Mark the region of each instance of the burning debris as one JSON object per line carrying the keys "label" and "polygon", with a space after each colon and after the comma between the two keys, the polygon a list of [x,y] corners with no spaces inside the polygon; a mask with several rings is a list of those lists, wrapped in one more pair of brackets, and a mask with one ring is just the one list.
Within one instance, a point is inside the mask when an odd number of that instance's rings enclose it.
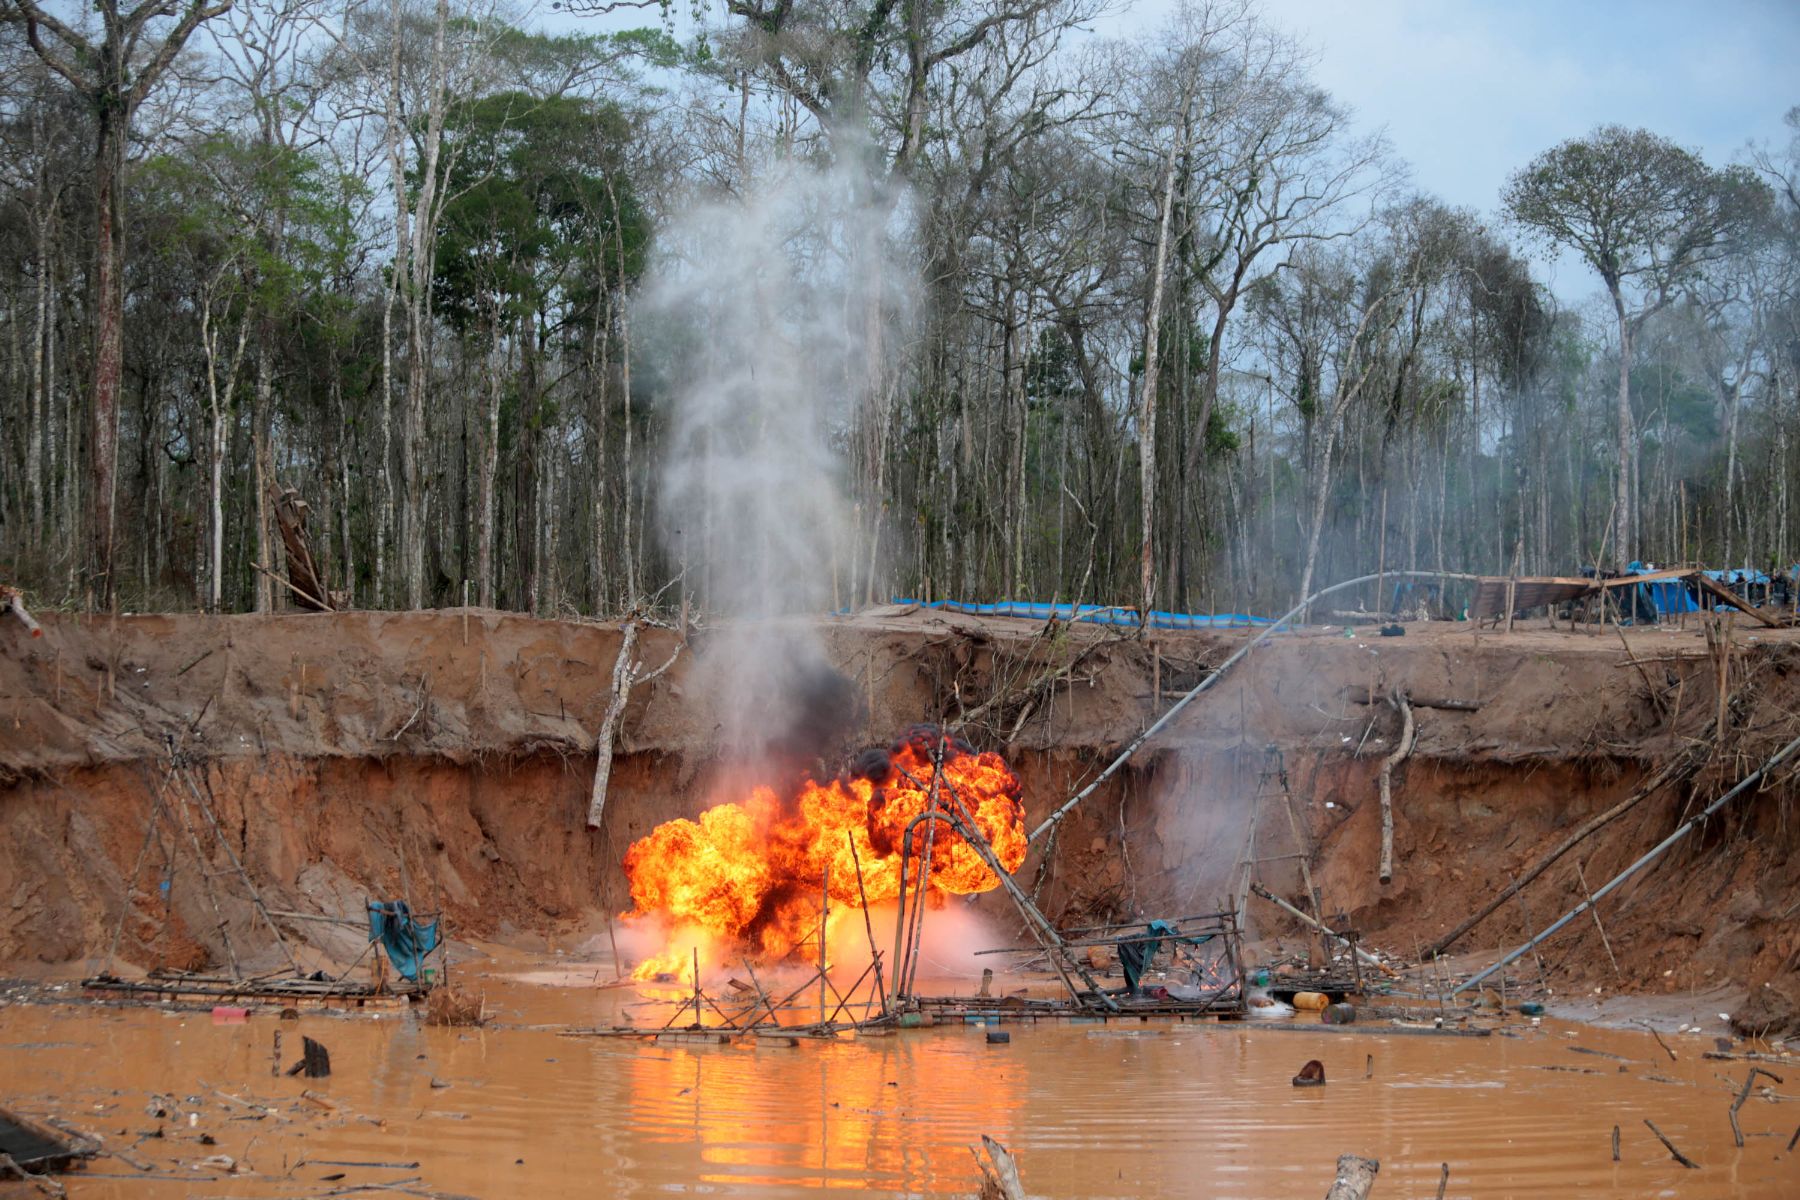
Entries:
{"label": "burning debris", "polygon": [[[894,900],[900,896],[908,825],[942,801],[935,795],[940,786],[957,797],[968,818],[1009,874],[1024,861],[1027,845],[1020,783],[1003,759],[929,725],[917,725],[885,749],[864,750],[841,775],[822,783],[805,776],[791,791],[756,785],[743,800],[716,805],[697,818],[665,822],[630,847],[624,859],[635,909],[626,918],[764,962],[782,961],[817,939],[820,884],[828,878],[829,898],[840,912]],[[961,835],[948,828],[914,839],[906,878],[916,880],[926,859],[929,892],[937,898],[986,892],[1000,885],[995,874]],[[682,941],[638,966],[635,978],[691,974],[688,942]]]}

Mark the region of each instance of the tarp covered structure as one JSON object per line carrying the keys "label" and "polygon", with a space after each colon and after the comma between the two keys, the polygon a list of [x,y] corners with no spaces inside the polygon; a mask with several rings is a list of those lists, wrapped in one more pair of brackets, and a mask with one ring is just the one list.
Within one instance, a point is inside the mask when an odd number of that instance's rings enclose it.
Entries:
{"label": "tarp covered structure", "polygon": [[423,959],[436,949],[439,943],[439,921],[421,922],[414,918],[405,900],[383,902],[371,900],[367,904],[369,915],[371,940],[380,941],[397,972],[404,978],[416,981],[420,977]]}

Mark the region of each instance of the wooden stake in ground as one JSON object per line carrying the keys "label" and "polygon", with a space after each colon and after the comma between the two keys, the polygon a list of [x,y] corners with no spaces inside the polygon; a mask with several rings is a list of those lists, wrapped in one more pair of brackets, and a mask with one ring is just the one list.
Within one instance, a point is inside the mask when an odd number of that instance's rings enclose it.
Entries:
{"label": "wooden stake in ground", "polygon": [[1615,977],[1622,981],[1624,977],[1611,948],[1610,943],[1586,880],[1582,863],[1578,858],[1576,865],[1578,878],[1600,935],[1607,955],[1615,973]]}
{"label": "wooden stake in ground", "polygon": [[599,829],[602,823],[618,725],[634,685],[657,678],[673,666],[681,650],[680,641],[662,666],[645,674],[642,663],[633,662],[640,624],[633,618],[623,623],[621,644],[612,675],[609,703],[596,739],[596,767],[586,822],[588,829]]}
{"label": "wooden stake in ground", "polygon": [[1391,779],[1394,768],[1405,760],[1412,751],[1416,729],[1411,707],[1405,694],[1396,691],[1394,701],[1402,716],[1402,728],[1400,740],[1394,751],[1384,759],[1380,771],[1379,782],[1382,831],[1381,853],[1378,876],[1380,884],[1386,885],[1391,882],[1393,871],[1393,821]]}
{"label": "wooden stake in ground", "polygon": [[1379,1161],[1345,1153],[1338,1158],[1336,1177],[1324,1200],[1366,1200],[1373,1186],[1379,1167]]}

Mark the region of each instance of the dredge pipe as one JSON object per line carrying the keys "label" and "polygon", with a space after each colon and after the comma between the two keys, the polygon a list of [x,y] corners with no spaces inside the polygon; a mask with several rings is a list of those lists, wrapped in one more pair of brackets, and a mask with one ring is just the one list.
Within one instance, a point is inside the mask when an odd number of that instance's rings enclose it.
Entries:
{"label": "dredge pipe", "polygon": [[[895,937],[895,954],[889,1011],[896,1011],[909,983],[908,957],[916,963],[916,947],[922,935],[922,928],[906,939],[907,879],[907,861],[911,857],[915,827],[922,822],[935,819],[955,826],[948,813],[935,809],[930,809],[913,818],[904,829]],[[922,858],[920,869],[920,897],[915,907],[919,908],[921,926],[925,892],[924,883],[929,877],[929,858]]]}
{"label": "dredge pipe", "polygon": [[1701,823],[1762,778],[1800,748],[1800,738],[1795,738],[1755,771],[1702,811],[1679,826],[1676,830],[1581,903],[1541,932],[1488,968],[1478,973],[1450,992],[1452,996],[1473,987],[1518,959],[1589,909],[1640,870],[1654,861]]}
{"label": "dredge pipe", "polygon": [[1195,687],[1185,694],[1134,740],[1097,776],[1042,822],[1028,837],[1028,843],[1036,841],[1063,820],[1075,807],[1132,758],[1139,749],[1166,726],[1191,702],[1214,685],[1239,661],[1273,634],[1324,596],[1367,583],[1387,578],[1428,578],[1464,581],[1473,581],[1481,578],[1475,574],[1409,570],[1391,570],[1366,575],[1328,586],[1306,598],[1249,640]]}

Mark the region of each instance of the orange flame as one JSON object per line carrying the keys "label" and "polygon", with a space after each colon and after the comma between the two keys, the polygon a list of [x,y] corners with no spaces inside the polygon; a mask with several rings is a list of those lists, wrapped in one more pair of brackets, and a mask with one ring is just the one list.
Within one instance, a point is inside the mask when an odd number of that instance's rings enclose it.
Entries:
{"label": "orange flame", "polygon": [[[624,859],[635,909],[626,919],[658,918],[670,926],[697,930],[760,961],[782,960],[817,938],[820,887],[828,870],[832,906],[860,907],[864,893],[871,906],[899,896],[904,833],[908,823],[927,810],[934,752],[941,735],[932,727],[917,727],[886,751],[863,755],[857,774],[820,783],[807,778],[790,797],[759,785],[742,801],[717,805],[693,819],[666,821],[630,847]],[[997,753],[977,753],[958,738],[945,739],[939,807],[956,804],[989,843],[999,863],[1011,874],[1025,860],[1027,846],[1020,783]],[[907,873],[909,891],[917,878],[927,832],[931,828],[929,890],[936,895],[982,893],[999,882],[974,848],[944,822],[926,822],[916,828]],[[636,978],[691,974],[688,956],[671,951],[641,963]],[[857,860],[861,861],[862,893],[858,889]]]}

